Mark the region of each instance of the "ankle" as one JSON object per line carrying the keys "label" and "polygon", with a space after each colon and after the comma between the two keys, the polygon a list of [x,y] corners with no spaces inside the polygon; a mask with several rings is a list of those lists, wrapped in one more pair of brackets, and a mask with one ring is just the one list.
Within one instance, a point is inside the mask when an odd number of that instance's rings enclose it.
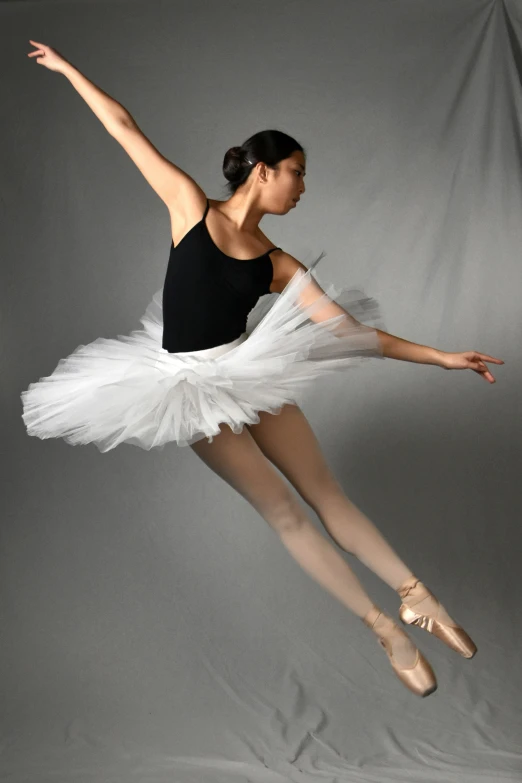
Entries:
{"label": "ankle", "polygon": [[393,618],[376,605],[374,605],[362,619],[363,623],[378,635],[379,635],[386,631],[390,632],[397,625]]}
{"label": "ankle", "polygon": [[424,584],[419,578],[413,575],[413,576],[404,581],[397,589],[396,591],[399,595],[404,603],[411,605],[427,597],[430,593]]}

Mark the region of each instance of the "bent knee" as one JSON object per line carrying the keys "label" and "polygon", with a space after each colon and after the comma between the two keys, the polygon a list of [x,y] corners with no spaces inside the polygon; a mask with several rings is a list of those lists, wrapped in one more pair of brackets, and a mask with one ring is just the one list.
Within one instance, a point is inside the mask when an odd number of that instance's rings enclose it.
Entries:
{"label": "bent knee", "polygon": [[301,528],[306,521],[306,516],[297,499],[292,496],[269,503],[265,503],[258,509],[264,518],[276,532],[287,532]]}

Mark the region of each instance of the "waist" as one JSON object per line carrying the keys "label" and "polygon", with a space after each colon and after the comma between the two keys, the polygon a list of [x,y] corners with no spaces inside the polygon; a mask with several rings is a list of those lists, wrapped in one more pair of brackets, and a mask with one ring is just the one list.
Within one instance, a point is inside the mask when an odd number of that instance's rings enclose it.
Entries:
{"label": "waist", "polygon": [[228,343],[215,346],[205,349],[201,349],[197,351],[186,352],[182,352],[182,355],[193,355],[205,358],[215,358],[226,353],[246,340],[248,336],[246,332],[244,332],[236,339]]}
{"label": "waist", "polygon": [[[243,332],[239,337],[230,342],[204,349],[192,351],[179,351],[171,352],[170,355],[188,357],[192,356],[200,358],[214,358],[223,355],[237,346],[246,340],[248,336],[247,332]],[[169,353],[165,349],[161,349],[162,352]]]}

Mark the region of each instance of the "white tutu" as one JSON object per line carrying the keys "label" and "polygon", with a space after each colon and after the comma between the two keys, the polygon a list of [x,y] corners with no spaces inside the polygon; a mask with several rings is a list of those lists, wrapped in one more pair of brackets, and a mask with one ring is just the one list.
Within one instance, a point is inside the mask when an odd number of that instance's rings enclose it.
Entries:
{"label": "white tutu", "polygon": [[[299,303],[299,295],[311,281],[312,266],[305,272],[298,270],[281,293],[262,297],[249,315],[246,332],[231,343],[193,352],[171,353],[162,348],[162,290],[157,292],[140,320],[144,328],[112,339],[99,338],[87,345],[78,346],[68,357],[60,360],[52,375],[40,379],[22,392],[23,418],[28,434],[42,438],[61,437],[72,445],[94,443],[102,453],[124,442],[149,450],[172,441],[183,447],[207,436],[209,443],[220,431],[220,424],[228,424],[236,434],[246,425],[259,422],[259,411],[278,413],[286,403],[298,404],[308,385],[320,375],[346,369],[372,357],[383,358],[375,328],[382,328],[377,303],[359,291],[329,286],[314,304],[306,307]],[[363,325],[342,315],[315,322],[310,316],[333,299],[357,319],[372,323]]]}

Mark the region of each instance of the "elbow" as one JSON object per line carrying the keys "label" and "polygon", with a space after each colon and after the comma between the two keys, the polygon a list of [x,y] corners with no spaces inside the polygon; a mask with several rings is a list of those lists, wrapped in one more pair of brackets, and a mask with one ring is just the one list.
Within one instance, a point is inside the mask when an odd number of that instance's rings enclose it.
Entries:
{"label": "elbow", "polygon": [[131,114],[122,105],[107,124],[107,129],[111,135],[116,137],[122,130],[126,130],[130,128],[136,128],[137,124]]}

